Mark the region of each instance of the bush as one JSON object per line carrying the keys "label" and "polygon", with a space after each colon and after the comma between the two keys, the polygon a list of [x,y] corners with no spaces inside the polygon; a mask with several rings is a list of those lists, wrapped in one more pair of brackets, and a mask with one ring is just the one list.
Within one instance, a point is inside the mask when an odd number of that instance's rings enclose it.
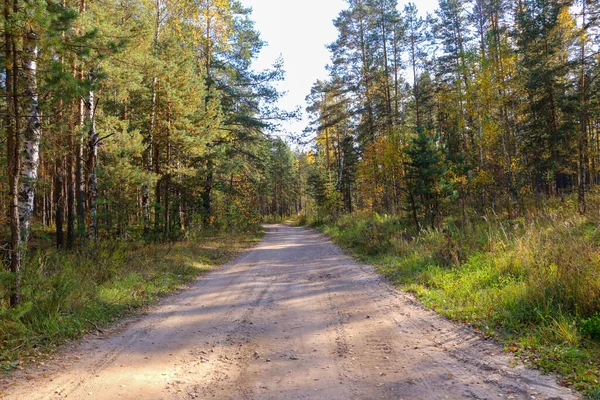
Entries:
{"label": "bush", "polygon": [[594,340],[600,341],[600,314],[598,312],[589,318],[581,320],[580,325],[580,332],[584,335]]}

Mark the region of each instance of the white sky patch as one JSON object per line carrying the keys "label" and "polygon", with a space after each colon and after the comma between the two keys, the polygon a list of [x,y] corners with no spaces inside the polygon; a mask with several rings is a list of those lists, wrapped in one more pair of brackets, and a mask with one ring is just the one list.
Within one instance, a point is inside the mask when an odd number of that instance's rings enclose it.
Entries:
{"label": "white sky patch", "polygon": [[[286,79],[278,85],[279,89],[287,93],[279,102],[279,108],[290,111],[299,107],[304,114],[305,100],[314,82],[319,79],[327,79],[326,65],[330,62],[330,55],[325,46],[337,39],[337,32],[332,21],[338,16],[339,12],[347,8],[346,0],[240,0],[243,5],[253,9],[251,17],[255,22],[255,27],[260,33],[263,40],[267,42],[253,66],[258,71],[271,66],[280,55],[283,57]],[[304,115],[301,121],[289,121],[283,125],[285,132],[299,135],[308,124],[308,117]],[[437,6],[437,0],[413,0],[421,13],[432,12]],[[401,11],[406,1],[401,0],[399,7]]]}

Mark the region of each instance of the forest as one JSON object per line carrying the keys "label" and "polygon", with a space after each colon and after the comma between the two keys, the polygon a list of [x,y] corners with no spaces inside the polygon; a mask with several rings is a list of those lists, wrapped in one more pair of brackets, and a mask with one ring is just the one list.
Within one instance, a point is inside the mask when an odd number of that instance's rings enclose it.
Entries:
{"label": "forest", "polygon": [[[10,337],[0,344],[0,362],[15,355],[13,342],[26,348],[48,342],[36,285],[43,281],[56,293],[43,301],[59,316],[78,314],[64,299],[83,295],[66,283],[108,256],[128,265],[124,252],[152,252],[160,265],[159,249],[201,239],[219,240],[220,235],[256,238],[259,223],[294,217],[299,224],[313,224],[357,256],[376,267],[394,283],[417,294],[427,306],[498,338],[540,367],[563,374],[566,383],[591,392],[599,390],[600,330],[600,219],[600,5],[594,0],[441,0],[434,14],[423,15],[415,4],[399,5],[396,0],[349,0],[334,22],[338,37],[330,46],[329,77],[307,88],[306,107],[311,125],[285,140],[279,133],[283,122],[298,115],[292,110],[279,110],[277,82],[284,80],[283,59],[264,72],[252,69],[252,62],[265,45],[254,25],[250,9],[233,0],[4,0],[2,14],[0,173],[0,251],[5,268],[0,275],[0,332]],[[122,280],[119,270],[91,272],[95,290],[106,282]],[[81,326],[63,336],[76,336],[90,327]],[[74,275],[64,275],[67,259]]]}
{"label": "forest", "polygon": [[306,101],[312,122],[301,138],[314,138],[312,150],[298,156],[302,180],[312,200],[300,220],[314,224],[357,257],[373,265],[393,283],[416,294],[428,307],[504,341],[507,349],[528,358],[537,367],[565,375],[564,383],[578,387],[592,398],[600,398],[598,383],[600,325],[599,200],[598,194],[600,153],[600,7],[597,1],[529,0],[441,0],[434,14],[423,15],[413,2],[401,6],[394,0],[352,0],[333,22],[339,37],[330,46],[329,79],[315,82]]}
{"label": "forest", "polygon": [[270,133],[291,114],[278,109],[275,104],[280,95],[272,84],[284,77],[280,60],[270,70],[255,72],[249,65],[264,44],[249,17],[251,12],[235,1],[174,2],[163,1],[103,2],[32,2],[16,0],[3,6],[3,53],[2,146],[0,196],[3,249],[13,275],[9,304],[19,304],[19,274],[23,256],[38,231],[53,231],[56,247],[68,251],[91,246],[104,238],[137,237],[155,240],[175,239],[192,226],[253,225],[259,220],[262,211],[272,206],[270,199],[281,191],[276,181],[293,167],[291,151],[283,141]]}
{"label": "forest", "polygon": [[598,8],[596,2],[475,0],[471,1],[441,1],[435,15],[422,16],[412,2],[399,11],[396,1],[352,1],[334,22],[340,37],[329,46],[331,60],[329,80],[315,83],[308,99],[317,135],[317,155],[325,181],[331,175],[344,212],[365,209],[394,214],[409,211],[414,224],[422,228],[438,226],[444,215],[459,213],[465,220],[469,213],[485,214],[492,211],[512,218],[525,213],[529,202],[576,193],[579,211],[585,214],[587,193],[597,185],[599,148],[598,129]]}

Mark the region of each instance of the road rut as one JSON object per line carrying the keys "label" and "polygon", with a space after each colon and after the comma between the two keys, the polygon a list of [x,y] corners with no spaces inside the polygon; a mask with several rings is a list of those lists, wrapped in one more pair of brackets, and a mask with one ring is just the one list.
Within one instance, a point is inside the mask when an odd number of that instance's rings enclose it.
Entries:
{"label": "road rut", "polygon": [[26,370],[0,388],[6,399],[374,399],[577,399],[578,394],[557,385],[556,379],[525,368],[490,341],[484,340],[467,327],[458,325],[424,309],[413,297],[391,287],[368,266],[359,264],[346,256],[324,236],[311,229],[273,224],[259,245],[236,260],[204,276],[189,289],[163,300],[159,305],[108,334],[89,335],[80,343],[68,347],[42,369]]}

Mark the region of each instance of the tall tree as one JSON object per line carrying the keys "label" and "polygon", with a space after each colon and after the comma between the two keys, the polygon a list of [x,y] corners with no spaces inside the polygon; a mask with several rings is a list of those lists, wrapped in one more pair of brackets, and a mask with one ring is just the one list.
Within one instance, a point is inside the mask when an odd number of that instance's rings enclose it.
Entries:
{"label": "tall tree", "polygon": [[566,104],[565,99],[567,88],[568,59],[564,53],[570,45],[571,23],[568,8],[571,3],[554,0],[530,0],[520,4],[517,13],[518,44],[521,57],[521,71],[527,92],[525,132],[521,137],[521,146],[528,157],[527,161],[534,184],[538,193],[542,192],[553,193],[571,186],[569,159],[571,130],[563,113]]}
{"label": "tall tree", "polygon": [[425,66],[426,54],[423,47],[426,40],[426,21],[422,17],[418,15],[418,11],[416,5],[411,2],[404,6],[404,21],[406,33],[406,39],[408,47],[408,54],[410,66],[412,74],[412,88],[414,100],[415,114],[415,123],[417,130],[422,128],[422,106],[420,100],[419,81],[418,77]]}

